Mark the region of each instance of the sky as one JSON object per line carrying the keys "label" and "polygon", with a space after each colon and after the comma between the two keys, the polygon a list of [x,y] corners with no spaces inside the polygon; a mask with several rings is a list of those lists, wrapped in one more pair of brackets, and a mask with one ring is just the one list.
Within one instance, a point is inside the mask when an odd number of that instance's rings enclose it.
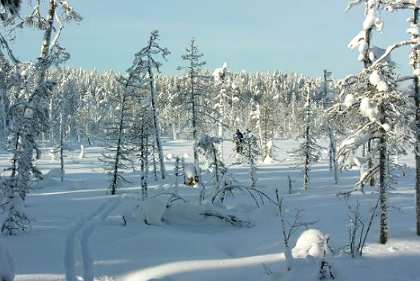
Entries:
{"label": "sky", "polygon": [[[323,69],[333,72],[335,79],[361,70],[362,66],[357,60],[357,51],[348,49],[346,44],[360,31],[363,20],[363,12],[360,8],[345,12],[347,0],[160,0],[125,0],[121,1],[99,0],[71,0],[71,4],[84,18],[80,24],[66,25],[62,35],[62,44],[71,54],[71,59],[66,65],[88,69],[125,71],[132,62],[134,53],[146,45],[148,34],[153,30],[159,30],[161,35],[161,44],[172,52],[162,68],[162,73],[177,74],[177,67],[183,64],[181,57],[190,40],[194,37],[203,53],[209,69],[220,67],[225,61],[232,71],[264,72],[269,71],[294,72],[312,76],[321,76]],[[384,14],[385,26],[383,33],[374,33],[374,44],[383,47],[408,37],[406,20],[407,14],[398,12],[393,14]],[[26,60],[34,59],[39,53],[41,38],[40,32],[19,31],[13,44],[17,57]],[[408,64],[408,49],[397,51],[393,58],[401,68],[401,72],[406,73],[410,71]],[[25,0],[28,5],[32,0]]]}

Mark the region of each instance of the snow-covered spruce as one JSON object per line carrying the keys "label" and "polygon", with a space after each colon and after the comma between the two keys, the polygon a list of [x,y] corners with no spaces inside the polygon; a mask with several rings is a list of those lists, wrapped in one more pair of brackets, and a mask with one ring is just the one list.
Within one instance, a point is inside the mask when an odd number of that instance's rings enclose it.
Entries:
{"label": "snow-covered spruce", "polygon": [[304,178],[303,187],[305,191],[308,191],[310,187],[310,168],[312,164],[318,162],[321,156],[322,147],[318,145],[315,137],[317,132],[315,130],[312,107],[312,103],[313,101],[311,97],[314,91],[314,85],[310,83],[306,85],[306,102],[304,106],[304,125],[303,140],[298,149],[291,152],[291,156],[303,162],[303,170]]}
{"label": "snow-covered spruce", "polygon": [[[405,96],[401,94],[396,84],[396,79],[393,66],[389,64],[376,65],[374,72],[366,70],[355,76],[349,77],[345,80],[345,89],[341,95],[345,95],[349,92],[353,93],[355,101],[350,107],[346,107],[342,113],[348,112],[347,116],[357,115],[361,116],[359,125],[355,128],[348,130],[348,137],[345,138],[340,145],[338,156],[342,166],[352,166],[354,162],[355,152],[360,148],[368,144],[369,140],[374,139],[379,139],[378,145],[372,148],[371,155],[379,155],[373,166],[362,174],[358,184],[362,184],[369,181],[372,177],[379,176],[380,200],[380,242],[386,243],[388,234],[386,193],[390,186],[390,176],[388,165],[392,167],[392,163],[388,163],[389,155],[396,155],[404,153],[406,144],[408,143],[409,135],[403,132],[408,132],[407,127],[407,106],[408,102]],[[386,92],[382,86],[376,87],[370,83],[374,80],[376,86],[386,82]],[[379,75],[381,78],[381,83],[375,80]],[[357,162],[361,161],[362,157],[357,157]],[[365,159],[367,162],[369,158]]]}
{"label": "snow-covered spruce", "polygon": [[193,149],[193,161],[195,169],[196,169],[195,174],[198,178],[198,183],[200,180],[200,173],[198,147],[200,136],[204,130],[205,123],[202,116],[206,113],[206,108],[202,106],[208,98],[206,92],[207,88],[206,81],[209,79],[203,73],[202,67],[207,63],[201,59],[205,56],[200,52],[196,43],[195,39],[192,39],[182,58],[186,65],[178,68],[185,70],[185,76],[184,81],[187,88],[185,100],[186,100],[186,107],[191,116],[190,119],[192,129]]}

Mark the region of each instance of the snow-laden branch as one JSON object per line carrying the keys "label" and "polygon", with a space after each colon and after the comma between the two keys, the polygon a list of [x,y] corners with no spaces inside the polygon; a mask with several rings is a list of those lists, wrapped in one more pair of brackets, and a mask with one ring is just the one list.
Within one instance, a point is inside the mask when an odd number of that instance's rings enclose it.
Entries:
{"label": "snow-laden branch", "polygon": [[387,59],[394,50],[404,46],[411,45],[415,45],[419,44],[418,40],[414,40],[413,39],[409,40],[405,40],[390,46],[386,49],[384,54],[374,62],[373,63],[371,66],[371,68],[373,68]]}
{"label": "snow-laden branch", "polygon": [[362,2],[362,0],[351,0],[348,4],[345,10],[346,12],[350,10],[354,7],[361,4]]}
{"label": "snow-laden branch", "polygon": [[414,80],[415,78],[416,77],[411,75],[409,76],[402,76],[395,81],[398,82],[404,82],[410,80]]}

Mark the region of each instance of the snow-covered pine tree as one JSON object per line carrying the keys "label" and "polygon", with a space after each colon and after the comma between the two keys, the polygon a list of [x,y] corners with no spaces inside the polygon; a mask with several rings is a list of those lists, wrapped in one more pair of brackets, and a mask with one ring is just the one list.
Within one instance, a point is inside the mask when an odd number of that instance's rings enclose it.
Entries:
{"label": "snow-covered pine tree", "polygon": [[159,40],[159,32],[156,30],[150,33],[147,46],[135,54],[135,59],[133,67],[130,70],[136,69],[139,73],[146,72],[148,81],[150,96],[150,100],[151,110],[153,114],[154,133],[155,139],[154,141],[156,146],[159,160],[161,179],[165,179],[166,175],[160,132],[160,126],[159,115],[157,105],[157,100],[155,71],[159,73],[162,63],[158,61],[156,57],[160,57],[166,60],[166,58],[170,53],[168,49],[160,46],[158,42]]}
{"label": "snow-covered pine tree", "polygon": [[[362,80],[364,75],[365,87],[364,98],[359,98],[360,110],[369,120],[367,123],[368,128],[360,128],[360,130],[365,137],[375,137],[378,141],[378,148],[371,151],[370,156],[374,155],[375,150],[379,153],[379,163],[373,167],[369,165],[369,169],[362,178],[361,181],[369,177],[373,180],[373,175],[379,173],[379,184],[380,198],[379,202],[380,214],[380,243],[385,244],[388,239],[387,204],[386,193],[390,183],[390,176],[387,170],[388,165],[387,161],[391,143],[389,134],[395,133],[398,127],[404,127],[400,113],[406,106],[406,102],[397,88],[394,69],[388,55],[395,49],[404,45],[415,44],[417,47],[417,42],[410,41],[404,41],[389,47],[385,50],[372,46],[370,38],[372,30],[375,28],[381,32],[383,29],[383,22],[379,16],[380,10],[386,8],[392,10],[395,8],[401,8],[407,4],[411,7],[415,8],[416,2],[378,0],[366,0],[364,1],[352,1],[349,7],[359,4],[363,2],[366,6],[365,18],[362,31],[350,42],[349,48],[359,48],[359,60],[364,60],[365,71],[361,73],[357,79]],[[360,141],[351,141],[345,144],[351,146]],[[405,136],[400,136],[401,141],[399,145],[404,143]],[[359,91],[353,93],[359,95]]]}
{"label": "snow-covered pine tree", "polygon": [[413,71],[413,75],[405,79],[413,80],[414,92],[415,118],[415,126],[414,130],[415,138],[415,145],[414,149],[415,153],[416,169],[416,181],[415,185],[416,193],[416,232],[419,237],[420,235],[420,151],[420,75],[420,50],[418,43],[420,36],[420,2],[407,0],[406,1],[388,0],[380,0],[381,7],[392,12],[396,10],[408,10],[411,15],[407,21],[410,25],[407,31],[411,39],[396,43],[388,47],[386,51],[376,63],[380,63],[382,60],[386,60],[393,51],[404,46],[411,46],[410,59],[410,64]]}
{"label": "snow-covered pine tree", "polygon": [[333,101],[332,93],[329,88],[329,84],[334,81],[330,79],[332,73],[324,70],[323,76],[322,91],[322,107],[324,111],[323,118],[323,122],[322,126],[328,137],[329,141],[328,151],[329,159],[329,168],[331,172],[332,172],[334,176],[334,180],[335,184],[338,184],[338,169],[336,156],[337,152],[337,144],[335,123],[338,123],[332,118],[328,118],[329,107],[332,105]]}
{"label": "snow-covered pine tree", "polygon": [[130,160],[130,156],[129,139],[127,133],[132,121],[130,118],[128,110],[130,101],[132,97],[132,92],[128,85],[132,82],[130,74],[128,78],[121,77],[120,82],[123,88],[123,89],[119,91],[119,97],[115,100],[116,105],[115,109],[118,113],[117,119],[115,124],[112,124],[108,130],[107,135],[107,141],[108,145],[106,148],[106,153],[103,153],[100,160],[105,163],[107,172],[111,177],[111,183],[109,187],[109,191],[111,195],[115,195],[121,184],[127,181],[123,175],[123,170],[130,168],[127,164]]}
{"label": "snow-covered pine tree", "polygon": [[[229,72],[227,63],[225,63],[219,68],[215,69],[212,75],[214,80],[216,91],[215,101],[214,108],[215,113],[217,113],[217,136],[222,139],[224,139],[225,121],[226,117],[227,103],[227,99],[229,99],[228,90],[228,78]],[[220,156],[223,161],[224,147],[223,142],[219,143],[220,149]]]}
{"label": "snow-covered pine tree", "polygon": [[[153,87],[153,92],[149,97],[154,101],[154,85],[150,85],[151,81],[151,61],[144,60],[144,56],[150,56],[149,52],[153,52],[153,48],[157,48],[154,42],[149,42],[149,47],[143,48],[140,52],[136,53],[132,66],[127,71],[127,77],[120,76],[117,80],[121,86],[113,90],[118,93],[115,110],[118,112],[115,126],[108,131],[108,138],[112,144],[107,149],[109,153],[103,155],[102,161],[108,163],[108,168],[111,179],[110,191],[113,196],[116,192],[122,181],[127,181],[122,174],[122,169],[128,169],[128,163],[132,162],[130,158],[133,142],[137,144],[141,163],[141,182],[143,198],[147,198],[147,185],[149,146],[149,123],[146,117],[148,112],[144,106],[141,106],[144,99],[136,94],[149,83],[149,87]],[[153,128],[156,129],[156,109],[152,106],[150,110],[153,116]],[[140,119],[138,123],[133,127],[135,117]]]}
{"label": "snow-covered pine tree", "polygon": [[185,82],[180,79],[180,78],[172,76],[168,77],[159,77],[158,83],[160,90],[159,100],[161,122],[166,125],[166,129],[171,132],[172,140],[176,141],[178,139],[178,135],[180,131],[180,125],[183,119],[186,118],[184,112],[186,112],[186,105],[184,101],[184,93],[180,90],[184,87],[181,85]]}
{"label": "snow-covered pine tree", "polygon": [[187,49],[186,47],[186,52],[182,57],[186,64],[185,66],[178,68],[186,71],[185,77],[188,89],[186,91],[186,99],[188,106],[187,105],[191,118],[193,145],[193,158],[196,171],[195,175],[197,175],[200,181],[200,173],[199,160],[198,147],[200,128],[203,127],[201,115],[205,114],[203,106],[203,100],[205,99],[208,77],[203,74],[202,67],[206,64],[202,59],[204,55],[200,52],[194,38],[192,39]]}
{"label": "snow-covered pine tree", "polygon": [[258,139],[257,138],[251,131],[247,130],[244,135],[242,146],[241,155],[248,164],[249,166],[249,170],[250,188],[251,188],[255,189],[257,184],[257,162],[258,158],[261,154],[260,147],[258,143]]}
{"label": "snow-covered pine tree", "polygon": [[[223,189],[222,183],[222,179],[226,172],[226,168],[224,164],[220,159],[217,149],[218,144],[222,141],[220,138],[215,137],[211,137],[207,135],[203,135],[205,136],[201,137],[197,145],[197,147],[206,160],[206,165],[211,174],[213,179],[213,183],[215,190],[215,195],[221,187]],[[223,202],[225,194],[221,194],[220,197],[221,202]]]}
{"label": "snow-covered pine tree", "polygon": [[[363,63],[364,69],[366,69],[370,67],[378,52],[381,52],[381,49],[373,46],[372,39],[372,34],[375,29],[380,33],[383,29],[384,24],[379,15],[379,10],[382,4],[380,0],[356,0],[358,1],[349,0],[349,4],[346,10],[349,10],[355,6],[362,4],[364,4],[364,16],[365,16],[361,31],[356,35],[348,45],[349,49],[358,49],[359,53],[358,60]],[[375,143],[373,140],[369,140],[367,144],[367,159],[368,169],[372,169],[375,156],[372,152],[374,149]],[[375,184],[375,177],[371,177],[369,184],[373,187]]]}
{"label": "snow-covered pine tree", "polygon": [[314,126],[314,113],[312,109],[312,100],[311,96],[316,90],[315,86],[313,82],[307,82],[306,84],[304,93],[306,97],[306,101],[304,105],[304,125],[303,140],[298,149],[291,152],[291,155],[298,160],[303,162],[303,172],[304,176],[303,183],[303,187],[305,191],[308,191],[310,187],[310,169],[312,164],[318,162],[321,156],[322,147],[318,145],[315,136],[316,134]]}
{"label": "snow-covered pine tree", "polygon": [[[385,244],[388,239],[387,192],[390,185],[390,177],[387,167],[388,153],[395,151],[401,152],[404,151],[404,146],[408,141],[408,136],[401,133],[408,122],[405,116],[407,116],[407,102],[406,98],[400,91],[397,86],[397,79],[394,71],[395,67],[390,63],[377,64],[373,70],[367,69],[356,75],[345,78],[346,90],[341,94],[346,103],[342,107],[343,113],[354,111],[359,111],[364,117],[358,127],[351,132],[342,142],[339,149],[338,156],[341,162],[345,162],[354,157],[355,151],[367,143],[370,139],[378,139],[378,145],[372,149],[373,155],[379,155],[379,159],[374,161],[375,165],[364,173],[361,177],[359,183],[368,182],[372,176],[378,175],[379,179],[379,193],[380,199],[379,203],[380,213],[380,242]],[[394,139],[398,135],[399,142],[389,142],[389,139]]]}

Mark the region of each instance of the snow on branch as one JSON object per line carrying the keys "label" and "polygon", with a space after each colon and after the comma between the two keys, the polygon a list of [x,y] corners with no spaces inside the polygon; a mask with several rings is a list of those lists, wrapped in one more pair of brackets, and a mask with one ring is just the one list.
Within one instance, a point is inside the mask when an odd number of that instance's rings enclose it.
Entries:
{"label": "snow on branch", "polygon": [[385,53],[374,62],[373,63],[371,66],[371,68],[373,68],[387,59],[394,50],[404,46],[411,45],[415,45],[419,44],[418,40],[414,40],[413,39],[409,40],[405,40],[390,46],[386,49]]}

